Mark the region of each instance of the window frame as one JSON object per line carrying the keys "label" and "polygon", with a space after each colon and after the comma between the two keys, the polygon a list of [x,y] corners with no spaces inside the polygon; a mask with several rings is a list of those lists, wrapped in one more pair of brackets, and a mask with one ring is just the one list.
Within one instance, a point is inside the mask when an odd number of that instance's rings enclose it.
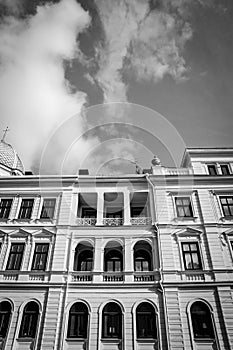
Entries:
{"label": "window frame", "polygon": [[[18,213],[17,218],[19,220],[30,220],[32,219],[33,209],[34,211],[35,198],[27,198],[23,197],[25,198],[21,198],[21,200]],[[28,217],[22,217],[23,206],[23,202],[25,201],[32,201],[32,206],[28,208],[28,209],[32,210],[30,212],[30,216]],[[27,210],[27,206],[26,208]]]}
{"label": "window frame", "polygon": [[[222,202],[221,201],[222,198],[232,198],[233,201],[233,195],[218,194],[218,196],[217,196],[220,208],[221,213],[223,218],[227,219],[228,218],[233,218],[233,212],[232,215],[225,215]],[[233,208],[232,209],[233,211]]]}
{"label": "window frame", "polygon": [[[41,312],[40,305],[37,301],[33,300],[29,300],[22,305],[20,323],[19,321],[18,328],[18,339],[22,340],[26,339],[30,339],[32,340],[37,338],[38,330],[40,326],[40,314]],[[33,336],[30,335],[30,328],[26,326],[28,334],[24,335],[22,334],[25,326],[24,327],[24,323],[26,323],[26,319],[28,315],[30,317],[30,321],[30,325],[34,325],[35,319],[35,317],[37,318],[36,321],[35,329],[33,331]],[[32,311],[25,311],[26,307],[31,303],[37,304],[38,310],[34,312]],[[31,316],[31,318],[30,315],[34,315],[32,314],[35,314],[35,316]],[[31,321],[33,320],[34,322]]]}
{"label": "window frame", "polygon": [[[123,338],[123,331],[124,315],[121,306],[115,301],[108,301],[103,307],[101,311],[101,318],[102,322],[101,327],[101,338],[102,340],[121,341]],[[115,304],[119,309],[119,313],[112,311],[105,311],[105,308],[111,304]],[[111,321],[114,320],[114,317],[117,317],[116,324],[112,323],[112,325],[106,325],[107,320],[105,319],[109,316],[111,316]],[[115,336],[111,336],[107,330],[105,329],[108,328],[113,328],[116,327],[118,331],[119,332],[115,332]]]}
{"label": "window frame", "polygon": [[[5,343],[5,339],[6,340],[10,329],[12,317],[12,314],[14,310],[13,305],[11,301],[7,299],[4,299],[0,301],[0,306],[2,302],[3,304],[4,302],[9,304],[10,306],[10,310],[8,318],[8,324],[5,332],[5,336],[4,337],[0,335],[0,339],[3,339]],[[0,317],[0,323],[2,324],[1,316]],[[1,310],[0,313],[1,314]]]}
{"label": "window frame", "polygon": [[[226,176],[231,175],[231,173],[230,164],[228,163],[220,163],[219,166],[220,166],[221,174],[222,176]],[[221,168],[226,167],[227,170],[228,168],[227,173],[228,174],[224,174],[223,169]]]}
{"label": "window frame", "polygon": [[[39,219],[42,220],[53,220],[55,216],[56,209],[57,203],[57,198],[55,197],[44,197],[41,205],[40,214]],[[52,207],[52,214],[51,216],[45,215],[47,216],[43,216],[43,211],[47,212],[46,211],[45,204],[46,201],[53,201],[54,203],[55,204],[51,207],[49,207],[49,211]]]}
{"label": "window frame", "polygon": [[[207,169],[207,171],[208,175],[212,176],[216,176],[220,174],[219,173],[218,168],[216,163],[208,163],[207,165],[206,163]],[[209,167],[213,167],[215,170],[215,174],[211,174],[210,169],[209,171]]]}
{"label": "window frame", "polygon": [[[215,323],[213,311],[211,307],[205,300],[201,299],[196,299],[188,303],[187,310],[188,318],[189,322],[189,326],[191,334],[192,343],[194,344],[199,341],[205,341],[209,342],[210,341],[218,343],[218,339],[217,336]],[[208,309],[209,313],[209,319],[211,322],[212,329],[210,333],[210,335],[212,331],[212,337],[206,336],[195,336],[195,327],[193,323],[193,319],[191,310],[194,304],[197,304],[195,303],[199,303],[203,304],[206,309]]]}
{"label": "window frame", "polygon": [[[124,268],[123,256],[123,252],[117,249],[107,248],[108,251],[106,252],[104,252],[104,272],[109,273],[119,273],[123,272]],[[115,251],[119,256],[119,258],[117,259],[114,259],[114,256],[109,259],[105,258],[109,255],[114,253]],[[113,262],[113,266],[114,268],[113,270],[109,270],[108,268],[108,264],[109,262]],[[116,261],[120,261],[120,270],[116,270]],[[117,258],[117,256],[115,257]]]}
{"label": "window frame", "polygon": [[2,210],[1,206],[3,201],[11,201],[10,207],[6,209],[8,209],[8,214],[6,217],[4,214],[2,218],[0,214],[0,220],[8,220],[10,217],[12,209],[13,202],[13,198],[12,197],[6,198],[8,197],[2,197],[0,200],[0,213],[1,215],[1,210]]}
{"label": "window frame", "polygon": [[[135,309],[136,327],[136,337],[137,341],[143,341],[150,340],[157,341],[158,339],[158,327],[157,316],[156,311],[154,307],[150,302],[146,301],[143,301],[139,303]],[[144,304],[147,304],[153,311],[149,313],[148,311],[140,311],[141,316],[148,314],[147,317],[148,318],[149,316],[149,320],[153,321],[153,323],[150,328],[150,333],[147,335],[146,333],[145,336],[139,336],[139,321],[138,308]],[[153,312],[153,315],[154,319],[153,320],[151,316]],[[154,329],[154,333],[153,331]]]}
{"label": "window frame", "polygon": [[[86,303],[81,300],[79,300],[73,303],[72,304],[69,309],[67,319],[67,323],[66,336],[67,340],[76,340],[80,341],[81,340],[87,340],[89,337],[89,323],[90,315],[89,308],[86,304]],[[86,309],[86,313],[79,311],[73,312],[73,314],[80,316],[81,313],[84,314],[84,323],[86,323],[85,332],[85,337],[83,336],[70,335],[70,329],[71,319],[70,317],[72,308],[77,304],[81,304],[84,305]]]}
{"label": "window frame", "polygon": [[[88,249],[84,249],[79,252],[78,249],[77,250],[79,243],[76,247],[74,254],[73,265],[73,271],[84,272],[89,272],[93,271],[94,265],[94,251],[93,247]],[[92,267],[89,271],[89,269],[85,269],[83,270],[81,269],[82,263],[83,262],[87,263],[88,258],[89,259],[92,259],[92,264],[91,262]],[[85,261],[80,259],[80,255],[84,254],[85,252],[87,255],[87,252],[91,254],[89,255],[92,255],[92,257],[87,257]],[[80,266],[80,270],[79,268]]]}
{"label": "window frame", "polygon": [[[195,219],[196,217],[194,211],[194,209],[192,201],[192,195],[186,195],[185,193],[183,194],[175,195],[174,197],[174,201],[176,214],[176,218],[180,220],[183,219]],[[179,215],[179,213],[178,209],[177,200],[186,200],[188,199],[189,201],[189,208],[191,215],[189,216],[183,216]],[[182,207],[184,211],[184,205],[180,206],[179,207]]]}
{"label": "window frame", "polygon": [[[9,243],[9,250],[7,256],[8,257],[6,263],[5,270],[10,271],[21,271],[22,266],[23,264],[24,254],[26,249],[26,245],[25,241],[23,241],[17,242],[13,241]],[[15,252],[12,252],[11,250],[13,246],[23,246],[23,248],[22,252],[17,252],[16,253],[20,253],[20,264],[19,268],[10,269],[9,267],[10,263],[10,258],[12,253],[13,255]],[[15,261],[14,264],[15,266]]]}
{"label": "window frame", "polygon": [[[202,262],[200,251],[200,246],[198,241],[196,241],[189,239],[191,240],[186,241],[182,241],[180,242],[181,246],[183,260],[183,264],[185,271],[203,271]],[[192,255],[196,253],[197,255],[199,266],[199,268],[188,268],[186,263],[186,259],[185,256],[189,254],[191,257],[192,266],[194,265],[193,261],[193,257]],[[191,244],[195,244],[197,248],[196,250],[190,250],[190,245],[193,245]],[[184,244],[189,245],[189,251],[185,251],[183,248]]]}
{"label": "window frame", "polygon": [[[31,271],[46,271],[47,269],[49,257],[50,247],[50,243],[48,242],[40,242],[36,241],[34,245],[33,256],[31,264]],[[45,255],[46,253],[46,260],[44,264],[44,267],[40,269],[37,269],[33,267],[35,262],[37,253],[40,255]],[[37,245],[38,246],[43,246],[43,245],[45,246],[46,244],[47,248],[47,252],[36,252]]]}

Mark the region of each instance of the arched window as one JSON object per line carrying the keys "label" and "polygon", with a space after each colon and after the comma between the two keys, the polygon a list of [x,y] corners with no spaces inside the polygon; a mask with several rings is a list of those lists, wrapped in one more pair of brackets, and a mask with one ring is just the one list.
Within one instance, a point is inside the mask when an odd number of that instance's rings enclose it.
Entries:
{"label": "arched window", "polygon": [[105,254],[105,271],[108,272],[119,272],[123,270],[123,259],[122,252],[118,250],[112,249],[110,250],[108,250]]}
{"label": "arched window", "polygon": [[2,301],[0,304],[0,338],[4,338],[6,337],[9,326],[10,319],[11,315],[11,304],[7,301]]}
{"label": "arched window", "polygon": [[214,333],[212,319],[210,310],[208,306],[204,303],[200,301],[196,301],[198,302],[193,303],[190,310],[193,330],[194,338],[214,338]]}
{"label": "arched window", "polygon": [[39,313],[39,306],[36,302],[32,301],[25,306],[23,313],[20,330],[19,334],[19,338],[35,338],[36,334],[38,321]]}
{"label": "arched window", "polygon": [[67,337],[70,338],[87,338],[88,315],[88,311],[87,307],[84,303],[78,302],[71,307],[69,314],[68,328]]}
{"label": "arched window", "polygon": [[136,243],[136,244],[134,248],[134,270],[137,271],[150,271],[153,269],[152,266],[152,259],[151,246],[146,242],[142,242],[144,241]]}
{"label": "arched window", "polygon": [[92,247],[88,247],[82,244],[79,244],[76,248],[75,252],[74,265],[74,271],[92,271],[93,267],[93,249]]}
{"label": "arched window", "polygon": [[142,338],[151,338],[156,339],[157,337],[156,321],[156,317],[154,308],[150,303],[144,302],[137,307],[136,312],[136,322],[137,338],[141,339]]}
{"label": "arched window", "polygon": [[120,306],[113,302],[111,302],[104,307],[102,317],[102,337],[105,338],[114,338],[121,339],[122,337],[122,314]]}

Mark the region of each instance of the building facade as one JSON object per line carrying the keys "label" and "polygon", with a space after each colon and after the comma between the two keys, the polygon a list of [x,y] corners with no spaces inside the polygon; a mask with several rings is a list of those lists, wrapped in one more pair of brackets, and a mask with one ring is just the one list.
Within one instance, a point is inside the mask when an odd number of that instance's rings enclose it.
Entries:
{"label": "building facade", "polygon": [[2,141],[0,159],[1,174],[0,187],[0,349],[85,350],[149,350],[156,349],[229,350],[233,348],[233,149],[186,149],[180,168],[164,168],[157,157],[153,159],[151,169],[139,174],[116,176],[92,176],[84,172],[75,176],[48,176],[26,175],[21,161],[11,146]]}

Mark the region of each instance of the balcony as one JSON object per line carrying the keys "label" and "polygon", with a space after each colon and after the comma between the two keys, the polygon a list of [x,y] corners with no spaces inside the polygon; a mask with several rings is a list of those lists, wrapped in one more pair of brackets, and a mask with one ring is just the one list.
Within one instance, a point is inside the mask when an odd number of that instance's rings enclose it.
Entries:
{"label": "balcony", "polygon": [[87,271],[83,272],[72,272],[71,275],[71,281],[74,282],[79,282],[83,283],[88,282],[92,282],[93,280],[93,275],[92,271]]}
{"label": "balcony", "polygon": [[134,282],[151,282],[155,281],[155,277],[154,272],[150,271],[146,272],[146,271],[142,272],[134,272]]}
{"label": "balcony", "polygon": [[123,282],[124,280],[124,274],[122,272],[116,273],[118,272],[104,272],[103,275],[103,282]]}
{"label": "balcony", "polygon": [[103,218],[103,225],[106,226],[119,226],[123,225],[124,221],[123,218],[117,217],[113,218],[115,217],[109,218],[111,217],[106,217],[108,218]]}
{"label": "balcony", "polygon": [[167,168],[163,167],[162,170],[163,168],[163,173],[166,175],[192,175],[193,173],[193,169],[191,168]]}
{"label": "balcony", "polygon": [[138,216],[140,217],[134,217],[130,219],[130,221],[131,225],[136,226],[140,226],[151,225],[152,221],[151,217],[142,217]]}
{"label": "balcony", "polygon": [[95,226],[96,224],[96,220],[97,222],[96,218],[89,218],[85,217],[83,218],[77,218],[76,220],[76,224],[79,226]]}

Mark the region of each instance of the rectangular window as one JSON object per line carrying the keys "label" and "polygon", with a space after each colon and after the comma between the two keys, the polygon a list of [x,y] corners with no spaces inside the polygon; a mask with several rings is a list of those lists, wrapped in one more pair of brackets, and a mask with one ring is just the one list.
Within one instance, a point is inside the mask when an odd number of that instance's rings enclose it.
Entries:
{"label": "rectangular window", "polygon": [[192,208],[191,201],[190,197],[176,197],[175,199],[177,214],[178,217],[193,217],[193,213]]}
{"label": "rectangular window", "polygon": [[208,170],[210,175],[217,175],[218,174],[217,171],[216,165],[212,164],[211,165],[207,165]]}
{"label": "rectangular window", "polygon": [[3,219],[8,219],[9,217],[10,212],[12,204],[12,199],[1,199],[0,206],[0,218]]}
{"label": "rectangular window", "polygon": [[199,247],[197,242],[191,242],[187,243],[182,243],[182,248],[183,258],[185,270],[198,270],[202,269],[200,256]]}
{"label": "rectangular window", "polygon": [[230,172],[228,164],[221,164],[220,166],[222,174],[223,175],[230,175]]}
{"label": "rectangular window", "polygon": [[32,270],[40,270],[45,271],[46,267],[47,259],[48,255],[49,245],[48,243],[45,244],[41,243],[37,243],[35,246],[34,256],[33,257]]}
{"label": "rectangular window", "polygon": [[21,205],[19,213],[19,219],[30,219],[31,217],[32,211],[34,200],[35,199],[23,199],[21,203]]}
{"label": "rectangular window", "polygon": [[24,243],[12,243],[8,260],[6,269],[9,270],[20,270],[22,262],[24,250]]}
{"label": "rectangular window", "polygon": [[222,206],[222,209],[224,216],[233,216],[233,196],[225,196],[223,197],[224,196],[220,197],[220,201]]}
{"label": "rectangular window", "polygon": [[40,218],[45,219],[53,219],[54,215],[55,205],[56,203],[56,199],[54,198],[47,198],[43,200],[43,205]]}

